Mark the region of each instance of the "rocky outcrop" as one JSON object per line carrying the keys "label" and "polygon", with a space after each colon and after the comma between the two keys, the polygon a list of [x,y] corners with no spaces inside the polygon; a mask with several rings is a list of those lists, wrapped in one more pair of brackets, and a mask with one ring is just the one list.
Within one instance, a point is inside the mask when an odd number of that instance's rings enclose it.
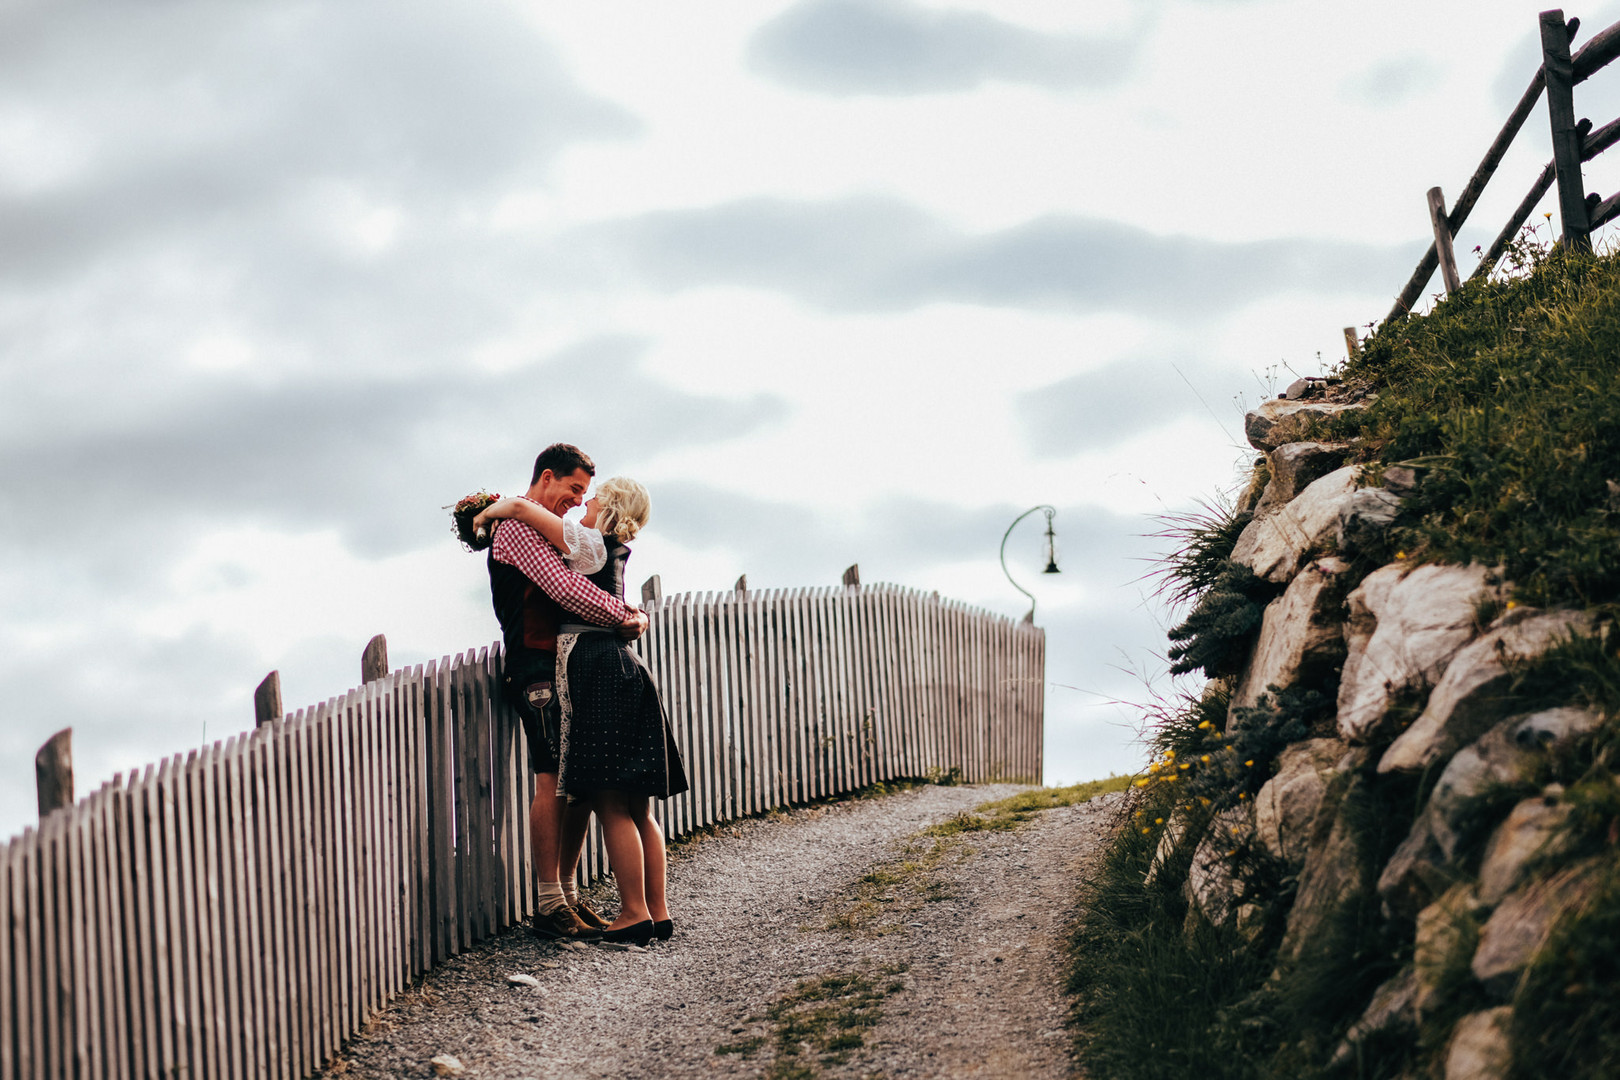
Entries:
{"label": "rocky outcrop", "polygon": [[1425,769],[1450,757],[1459,747],[1473,740],[1514,709],[1514,699],[1505,692],[1511,664],[1541,654],[1557,641],[1591,629],[1591,618],[1583,613],[1563,611],[1547,613],[1511,613],[1481,637],[1451,657],[1422,714],[1390,747],[1379,763],[1380,772]]}
{"label": "rocky outcrop", "polygon": [[1479,871],[1478,897],[1484,904],[1494,906],[1526,880],[1534,861],[1564,854],[1571,846],[1566,828],[1572,807],[1560,797],[1562,792],[1549,789],[1548,793],[1525,800],[1517,804],[1493,834],[1485,852]]}
{"label": "rocky outcrop", "polygon": [[[1262,784],[1230,763],[1210,779],[1234,785],[1223,797],[1245,799],[1206,825],[1166,827],[1155,866],[1187,866],[1188,931],[1235,930],[1250,949],[1271,939],[1261,931],[1284,924],[1267,993],[1287,992],[1295,976],[1311,993],[1370,959],[1411,958],[1363,1000],[1330,1059],[1343,1076],[1403,1044],[1411,1054],[1401,1066],[1383,1058],[1379,1074],[1479,1080],[1505,1076],[1511,1057],[1512,995],[1525,993],[1525,974],[1560,926],[1588,908],[1612,871],[1613,809],[1593,813],[1591,770],[1613,743],[1607,736],[1593,748],[1605,717],[1540,679],[1532,702],[1517,696],[1518,676],[1560,641],[1599,633],[1593,618],[1575,610],[1535,610],[1513,602],[1513,585],[1483,565],[1412,564],[1390,541],[1401,536],[1403,500],[1417,489],[1423,463],[1362,472],[1354,446],[1329,443],[1333,418],[1356,406],[1319,381],[1305,381],[1288,399],[1265,403],[1245,420],[1251,442],[1264,451],[1243,510],[1251,514],[1231,558],[1282,590],[1266,605],[1244,668],[1219,685],[1231,702],[1221,740],[1243,753],[1216,760],[1272,771]],[[1250,712],[1274,688],[1274,708]],[[1337,706],[1329,719],[1313,704],[1324,699]],[[1251,599],[1243,629],[1251,628],[1258,600]]]}
{"label": "rocky outcrop", "polygon": [[1255,837],[1266,851],[1297,871],[1304,866],[1318,813],[1346,747],[1336,739],[1313,739],[1287,747],[1280,757],[1277,772],[1262,788],[1255,799]]}
{"label": "rocky outcrop", "polygon": [[1532,782],[1551,753],[1568,742],[1597,728],[1602,716],[1590,710],[1565,707],[1506,720],[1451,758],[1409,833],[1381,873],[1377,888],[1392,912],[1410,914],[1450,887],[1460,870],[1454,863],[1466,816],[1477,807],[1477,801],[1491,789],[1510,789]]}
{"label": "rocky outcrop", "polygon": [[1333,419],[1347,410],[1363,407],[1358,403],[1339,403],[1318,399],[1290,400],[1280,398],[1265,402],[1245,415],[1245,434],[1252,447],[1267,451],[1323,433]]}
{"label": "rocky outcrop", "polygon": [[1478,947],[1471,965],[1472,973],[1496,1000],[1504,1001],[1510,997],[1520,975],[1536,956],[1561,918],[1579,911],[1592,897],[1603,880],[1601,860],[1594,858],[1571,865],[1545,878],[1523,886],[1505,898],[1482,928]]}
{"label": "rocky outcrop", "polygon": [[1309,555],[1321,551],[1334,537],[1342,509],[1354,494],[1358,467],[1348,466],[1327,474],[1308,485],[1294,500],[1264,516],[1258,516],[1243,529],[1233,550],[1232,561],[1249,568],[1257,576],[1278,585],[1291,580]]}
{"label": "rocky outcrop", "polygon": [[1312,483],[1342,466],[1349,449],[1343,444],[1300,442],[1280,446],[1268,455],[1269,482],[1253,512],[1257,517],[1265,516],[1292,501]]}
{"label": "rocky outcrop", "polygon": [[1253,707],[1271,686],[1287,687],[1317,679],[1342,663],[1345,651],[1341,616],[1345,580],[1350,564],[1331,556],[1312,561],[1295,577],[1283,594],[1267,606],[1252,657],[1232,696],[1231,708]]}
{"label": "rocky outcrop", "polygon": [[1376,549],[1385,539],[1401,510],[1402,496],[1396,492],[1385,488],[1364,488],[1356,491],[1341,509],[1336,531],[1337,548],[1341,555],[1353,555]]}
{"label": "rocky outcrop", "polygon": [[1385,722],[1398,695],[1423,693],[1441,677],[1453,656],[1476,635],[1478,606],[1498,592],[1490,570],[1477,566],[1426,565],[1413,568],[1397,563],[1375,570],[1348,596],[1347,657],[1338,695],[1338,726],[1341,737],[1353,742],[1369,741],[1384,733]]}
{"label": "rocky outcrop", "polygon": [[1512,1054],[1509,1034],[1512,1011],[1509,1007],[1499,1007],[1466,1015],[1455,1027],[1446,1057],[1445,1080],[1507,1080],[1511,1070]]}

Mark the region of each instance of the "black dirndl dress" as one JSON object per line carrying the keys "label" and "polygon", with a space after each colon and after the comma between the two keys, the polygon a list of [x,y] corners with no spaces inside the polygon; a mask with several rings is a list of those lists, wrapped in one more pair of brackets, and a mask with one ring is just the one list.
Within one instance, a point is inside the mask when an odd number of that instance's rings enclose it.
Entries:
{"label": "black dirndl dress", "polygon": [[[557,659],[557,692],[561,707],[560,762],[557,793],[580,797],[604,789],[665,799],[690,788],[682,760],[651,674],[630,646],[612,629],[567,624],[559,629]],[[604,536],[607,558],[604,567],[588,578],[605,592],[623,598],[624,567],[631,550],[612,536]]]}

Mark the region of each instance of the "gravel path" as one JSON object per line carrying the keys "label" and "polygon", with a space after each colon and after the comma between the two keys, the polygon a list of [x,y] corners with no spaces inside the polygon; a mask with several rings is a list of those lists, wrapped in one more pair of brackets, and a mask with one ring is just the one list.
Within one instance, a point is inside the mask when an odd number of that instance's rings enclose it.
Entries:
{"label": "gravel path", "polygon": [[[992,784],[979,787],[923,787],[885,798],[832,804],[743,822],[680,849],[671,861],[670,898],[677,936],[641,952],[590,946],[558,947],[514,930],[442,965],[373,1022],[322,1074],[328,1077],[430,1077],[435,1055],[454,1055],[467,1078],[772,1076],[777,1077],[1071,1077],[1059,945],[1075,910],[1075,884],[1094,867],[1120,795],[1047,811],[1015,830],[918,839],[918,830],[1020,788]],[[538,978],[539,987],[507,983],[518,972]],[[611,886],[602,886],[600,907],[612,907]],[[782,1051],[804,1037],[799,1054]]]}

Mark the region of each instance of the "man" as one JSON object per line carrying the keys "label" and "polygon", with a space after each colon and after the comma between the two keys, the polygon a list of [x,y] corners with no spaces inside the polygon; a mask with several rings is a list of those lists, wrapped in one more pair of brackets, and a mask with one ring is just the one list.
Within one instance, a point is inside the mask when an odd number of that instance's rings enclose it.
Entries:
{"label": "man", "polygon": [[[537,776],[536,793],[529,812],[530,841],[540,886],[534,930],[542,937],[567,940],[594,940],[607,924],[564,891],[563,874],[570,890],[590,811],[556,796],[560,706],[553,691],[558,627],[566,621],[616,627],[628,637],[638,636],[647,627],[647,617],[566,567],[555,549],[528,525],[506,519],[497,525],[488,561],[493,604],[502,628],[505,648],[504,680],[507,697],[522,718],[532,767]],[[580,505],[594,475],[594,463],[575,446],[559,443],[548,447],[536,458],[527,497],[559,516]]]}

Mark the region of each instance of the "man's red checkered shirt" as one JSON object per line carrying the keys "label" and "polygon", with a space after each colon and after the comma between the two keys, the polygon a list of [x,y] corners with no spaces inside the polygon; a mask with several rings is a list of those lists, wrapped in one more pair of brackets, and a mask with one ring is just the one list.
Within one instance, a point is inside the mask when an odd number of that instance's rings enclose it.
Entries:
{"label": "man's red checkered shirt", "polygon": [[527,524],[513,520],[502,520],[497,526],[491,552],[495,560],[515,567],[564,608],[593,625],[616,626],[626,621],[628,609],[622,600],[609,594],[566,566],[555,549]]}

